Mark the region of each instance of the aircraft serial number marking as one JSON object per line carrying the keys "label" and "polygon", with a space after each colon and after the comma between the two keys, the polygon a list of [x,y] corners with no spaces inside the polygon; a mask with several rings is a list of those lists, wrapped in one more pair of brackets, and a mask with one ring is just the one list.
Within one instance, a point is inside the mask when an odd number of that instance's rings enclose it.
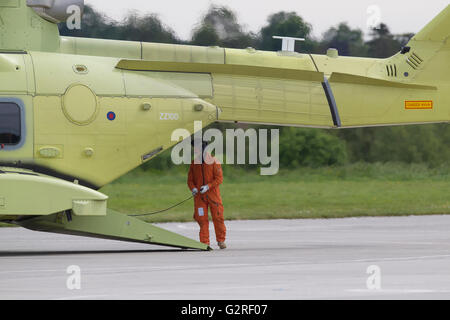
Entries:
{"label": "aircraft serial number marking", "polygon": [[180,119],[180,117],[178,113],[160,113],[160,120],[167,121],[176,121]]}

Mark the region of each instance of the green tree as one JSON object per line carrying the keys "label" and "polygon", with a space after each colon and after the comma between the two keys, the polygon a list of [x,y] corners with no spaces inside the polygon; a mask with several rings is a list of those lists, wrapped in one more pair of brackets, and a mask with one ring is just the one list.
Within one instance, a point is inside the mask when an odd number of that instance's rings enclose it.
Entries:
{"label": "green tree", "polygon": [[280,138],[280,163],[283,168],[294,168],[302,166],[316,167],[336,165],[341,165],[347,163],[347,156],[346,145],[344,141],[324,130],[297,128],[282,128]]}
{"label": "green tree", "polygon": [[400,51],[402,45],[390,32],[388,26],[384,24],[379,24],[381,25],[377,28],[372,29],[371,35],[372,39],[367,43],[369,56],[373,58],[386,58],[391,56]]}
{"label": "green tree", "polygon": [[140,14],[136,12],[130,12],[125,18],[120,25],[120,38],[124,40],[149,42],[166,43],[177,43],[181,42],[177,38],[174,31],[166,25],[164,25],[156,14]]}
{"label": "green tree", "polygon": [[450,129],[448,125],[441,124],[389,127],[352,129],[344,130],[338,132],[338,136],[347,142],[347,148],[350,162],[401,162],[410,164],[413,163],[423,163],[433,166],[438,166],[444,164],[448,164],[450,160],[450,148],[448,148],[450,141]]}
{"label": "green tree", "polygon": [[359,29],[351,29],[347,23],[340,23],[337,27],[333,27],[324,33],[323,38],[321,45],[322,52],[324,52],[329,48],[333,48],[338,49],[341,56],[356,56],[363,57],[367,56],[368,52],[368,48],[364,42],[363,36],[363,32]]}
{"label": "green tree", "polygon": [[231,48],[244,48],[254,46],[255,42],[255,37],[253,34],[245,32],[243,26],[239,24],[236,13],[224,6],[211,6],[208,11],[203,17],[198,26],[194,29],[191,43],[195,45],[210,46],[214,46],[214,45]]}
{"label": "green tree", "polygon": [[198,28],[195,31],[193,35],[191,43],[195,45],[204,46],[220,46],[221,44],[221,40],[218,34],[214,28],[215,27],[213,27],[209,25],[203,25]]}
{"label": "green tree", "polygon": [[85,8],[81,30],[68,30],[65,23],[59,24],[60,35],[67,36],[123,40],[151,42],[168,43],[177,43],[181,42],[177,38],[173,30],[163,24],[157,15],[153,14],[140,14],[136,12],[129,12],[121,23],[111,19],[87,5]]}

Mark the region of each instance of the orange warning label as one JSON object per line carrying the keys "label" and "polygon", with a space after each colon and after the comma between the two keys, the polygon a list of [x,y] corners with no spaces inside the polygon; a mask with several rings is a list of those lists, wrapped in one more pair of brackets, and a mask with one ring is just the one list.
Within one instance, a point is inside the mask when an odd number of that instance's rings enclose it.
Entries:
{"label": "orange warning label", "polygon": [[413,109],[420,110],[427,110],[433,109],[433,101],[405,101],[405,109],[410,110],[415,110]]}

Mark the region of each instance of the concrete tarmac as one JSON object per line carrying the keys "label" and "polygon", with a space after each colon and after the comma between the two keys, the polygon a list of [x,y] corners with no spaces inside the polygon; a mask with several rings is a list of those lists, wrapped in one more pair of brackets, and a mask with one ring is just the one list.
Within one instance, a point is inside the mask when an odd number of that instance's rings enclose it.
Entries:
{"label": "concrete tarmac", "polygon": [[[0,228],[0,299],[192,299],[196,300],[285,299],[291,300],[304,299],[450,299],[450,216],[424,216],[422,217],[360,218],[328,220],[227,221],[229,249],[220,251],[215,244],[213,252],[182,251],[147,245],[34,232],[18,228]],[[197,223],[172,223],[157,225],[195,239],[199,233]],[[77,283],[76,273],[68,273],[70,265],[79,267],[81,288],[70,290]],[[211,226],[212,239],[215,234]]]}

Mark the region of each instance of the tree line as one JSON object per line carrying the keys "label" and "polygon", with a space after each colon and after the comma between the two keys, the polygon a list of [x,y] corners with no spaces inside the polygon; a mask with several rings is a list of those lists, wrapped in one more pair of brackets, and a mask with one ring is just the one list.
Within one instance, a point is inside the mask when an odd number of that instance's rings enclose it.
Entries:
{"label": "tree line", "polygon": [[[252,47],[259,50],[276,51],[280,49],[280,41],[271,38],[276,35],[305,38],[305,42],[297,44],[296,51],[312,53],[324,54],[328,48],[337,48],[341,56],[353,56],[379,58],[386,58],[398,52],[414,34],[410,33],[397,35],[391,33],[388,26],[382,23],[371,31],[367,41],[361,29],[354,29],[344,22],[329,28],[319,40],[312,36],[313,27],[295,12],[278,12],[268,16],[266,25],[258,32],[249,32],[238,19],[235,11],[223,6],[211,6],[193,29],[189,40],[183,40],[155,14],[142,14],[135,11],[129,12],[122,21],[116,21],[87,5],[81,30],[68,30],[64,24],[60,25],[60,35],[95,38],[208,46],[219,46],[229,48],[243,48]],[[280,161],[283,168],[293,168],[301,166],[317,167],[358,162],[389,162],[420,163],[433,167],[448,164],[450,159],[450,127],[446,124],[432,124],[428,125],[350,129],[331,131],[327,130],[300,128],[280,128]],[[156,166],[170,166],[168,159],[163,157],[151,163]],[[231,126],[219,124],[217,127],[224,129]]]}

